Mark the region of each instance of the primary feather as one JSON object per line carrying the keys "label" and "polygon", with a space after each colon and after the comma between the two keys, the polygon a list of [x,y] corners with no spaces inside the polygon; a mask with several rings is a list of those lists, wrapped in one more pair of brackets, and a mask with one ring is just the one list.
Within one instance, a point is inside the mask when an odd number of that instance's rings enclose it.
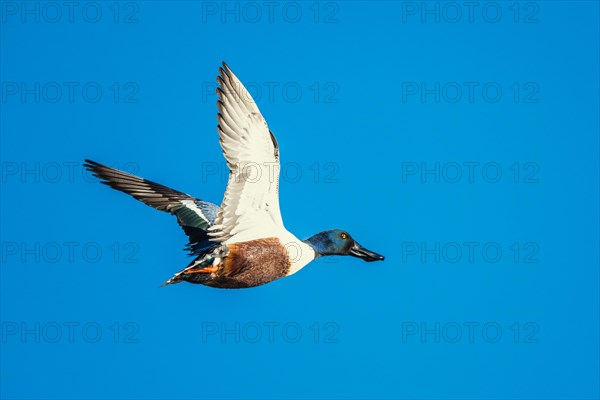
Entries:
{"label": "primary feather", "polygon": [[189,195],[162,185],[110,167],[94,161],[86,159],[84,166],[104,184],[125,193],[158,210],[166,212],[176,216],[179,224],[189,238],[188,249],[193,253],[197,253],[208,245],[208,229],[213,225],[219,209],[217,205],[201,200]]}

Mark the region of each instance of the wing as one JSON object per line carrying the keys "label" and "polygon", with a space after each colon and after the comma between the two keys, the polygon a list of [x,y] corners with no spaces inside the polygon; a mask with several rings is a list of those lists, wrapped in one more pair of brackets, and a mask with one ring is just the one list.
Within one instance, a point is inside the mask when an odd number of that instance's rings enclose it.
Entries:
{"label": "wing", "polygon": [[219,111],[217,117],[220,143],[230,171],[229,178],[223,201],[214,225],[208,231],[213,241],[224,241],[242,233],[241,237],[252,239],[271,236],[283,228],[283,224],[279,206],[278,187],[280,167],[278,145],[265,120],[254,101],[246,89],[224,62],[223,67],[219,69],[220,74],[217,78],[219,85],[217,89],[219,99],[217,103]]}
{"label": "wing", "polygon": [[189,250],[194,253],[204,247],[208,238],[207,231],[214,221],[218,212],[218,206],[162,185],[107,166],[90,160],[85,160],[84,167],[97,177],[101,179],[101,183],[123,192],[158,210],[168,212],[176,216],[179,223],[190,240],[188,246]]}

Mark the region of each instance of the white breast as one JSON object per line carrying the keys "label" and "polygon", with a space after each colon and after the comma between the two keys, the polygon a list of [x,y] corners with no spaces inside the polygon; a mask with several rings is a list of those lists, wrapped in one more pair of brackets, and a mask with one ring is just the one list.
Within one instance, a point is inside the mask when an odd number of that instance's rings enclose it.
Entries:
{"label": "white breast", "polygon": [[303,242],[287,231],[286,231],[279,235],[280,240],[288,252],[291,265],[287,277],[297,272],[316,258],[316,252],[307,244]]}

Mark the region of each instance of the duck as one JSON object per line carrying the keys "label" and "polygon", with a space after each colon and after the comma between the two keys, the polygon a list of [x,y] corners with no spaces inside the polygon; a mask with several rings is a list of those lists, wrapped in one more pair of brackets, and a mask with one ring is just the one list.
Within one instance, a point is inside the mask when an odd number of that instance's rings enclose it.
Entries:
{"label": "duck", "polygon": [[162,286],[185,282],[223,289],[238,289],[255,287],[295,274],[316,258],[330,256],[352,256],[368,262],[384,260],[384,256],[364,248],[345,230],[331,229],[316,234],[305,240],[300,240],[285,228],[279,206],[279,185],[280,155],[278,143],[251,95],[224,61],[217,77],[217,129],[220,143],[229,171],[228,183],[220,206],[157,183],[88,159],[84,160],[84,167],[103,184],[128,195],[155,209],[173,214],[189,240],[185,248],[194,259],[187,266],[165,282]]}

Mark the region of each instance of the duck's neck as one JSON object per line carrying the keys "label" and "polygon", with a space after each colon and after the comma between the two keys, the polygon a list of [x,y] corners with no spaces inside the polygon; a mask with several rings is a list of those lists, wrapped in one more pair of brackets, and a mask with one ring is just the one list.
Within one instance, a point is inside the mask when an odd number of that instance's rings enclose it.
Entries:
{"label": "duck's neck", "polygon": [[303,242],[307,244],[314,250],[315,254],[315,258],[316,258],[328,255],[326,250],[330,244],[330,240],[322,232],[317,234],[316,234],[305,240]]}

